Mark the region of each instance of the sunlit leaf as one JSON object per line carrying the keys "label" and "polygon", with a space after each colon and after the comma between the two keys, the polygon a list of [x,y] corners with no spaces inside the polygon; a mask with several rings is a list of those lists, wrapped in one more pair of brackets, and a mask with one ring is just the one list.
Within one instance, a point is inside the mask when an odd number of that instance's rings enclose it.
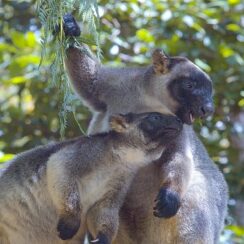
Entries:
{"label": "sunlit leaf", "polygon": [[137,38],[142,41],[144,41],[148,43],[153,41],[154,39],[153,35],[147,30],[145,29],[141,29],[137,31],[136,34]]}
{"label": "sunlit leaf", "polygon": [[196,65],[197,65],[202,69],[208,72],[212,71],[211,70],[211,67],[206,63],[202,61],[202,60],[197,58],[196,60],[195,58],[195,61]]}
{"label": "sunlit leaf", "polygon": [[226,229],[228,229],[232,231],[238,236],[242,236],[243,238],[244,234],[244,227],[231,225],[232,226],[227,226]]}
{"label": "sunlit leaf", "polygon": [[227,26],[226,24],[226,29],[232,31],[237,32],[241,29],[239,25],[235,24],[228,24]]}
{"label": "sunlit leaf", "polygon": [[27,32],[26,37],[26,42],[28,47],[32,47],[32,48],[36,46],[34,45],[37,45],[35,34],[32,32]]}
{"label": "sunlit leaf", "polygon": [[0,154],[0,163],[3,163],[12,159],[15,155],[13,154]]}
{"label": "sunlit leaf", "polygon": [[17,84],[24,83],[28,80],[23,76],[18,76],[14,77],[4,83]]}
{"label": "sunlit leaf", "polygon": [[197,23],[195,23],[192,25],[192,29],[193,28],[199,32],[204,33],[205,33],[205,30],[201,27],[202,26]]}
{"label": "sunlit leaf", "polygon": [[244,107],[244,99],[241,99],[238,103],[238,104],[240,107]]}
{"label": "sunlit leaf", "polygon": [[17,51],[15,47],[12,45],[5,43],[0,43],[0,52],[16,52]]}
{"label": "sunlit leaf", "polygon": [[227,58],[233,55],[234,53],[234,51],[229,47],[225,45],[221,45],[220,48],[220,53],[221,53],[223,57]]}
{"label": "sunlit leaf", "polygon": [[231,5],[235,5],[240,3],[240,0],[228,0],[228,3]]}
{"label": "sunlit leaf", "polygon": [[13,42],[16,47],[21,48],[26,48],[26,43],[24,34],[20,32],[14,31],[11,33],[11,37]]}
{"label": "sunlit leaf", "polygon": [[16,58],[15,61],[20,67],[24,67],[30,64],[34,64],[38,65],[40,62],[40,56],[35,55],[31,55],[31,54],[29,55],[24,55]]}
{"label": "sunlit leaf", "polygon": [[206,8],[208,9],[204,9],[203,12],[204,13],[209,16],[214,16],[212,15],[216,14],[216,9],[214,8]]}

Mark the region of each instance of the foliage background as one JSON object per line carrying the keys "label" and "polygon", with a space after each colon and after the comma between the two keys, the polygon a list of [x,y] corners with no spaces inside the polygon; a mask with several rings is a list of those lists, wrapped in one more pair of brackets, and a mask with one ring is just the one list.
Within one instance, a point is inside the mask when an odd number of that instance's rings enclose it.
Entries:
{"label": "foliage background", "polygon": [[[100,41],[103,54],[102,62],[111,65],[143,65],[149,63],[152,49],[156,47],[162,47],[169,55],[181,55],[186,56],[208,73],[214,81],[216,111],[214,117],[195,125],[196,129],[207,148],[211,157],[224,173],[230,188],[230,216],[227,220],[227,227],[221,238],[221,243],[244,243],[244,215],[243,199],[244,195],[244,84],[242,79],[244,72],[244,5],[241,0],[196,1],[188,0],[165,1],[161,0],[133,0],[127,1],[99,0],[100,26]],[[40,25],[35,10],[35,1],[17,1],[1,0],[0,5],[0,163],[5,162],[15,154],[30,148],[53,140],[60,139],[60,125],[58,116],[62,102],[58,89],[47,84],[51,76],[50,64],[48,60],[38,69],[41,51],[40,38]],[[75,95],[71,93],[72,104],[67,104],[66,110],[72,111],[76,110],[76,117],[84,130],[89,122],[90,114]],[[65,138],[77,136],[81,133],[72,112],[69,112]]]}

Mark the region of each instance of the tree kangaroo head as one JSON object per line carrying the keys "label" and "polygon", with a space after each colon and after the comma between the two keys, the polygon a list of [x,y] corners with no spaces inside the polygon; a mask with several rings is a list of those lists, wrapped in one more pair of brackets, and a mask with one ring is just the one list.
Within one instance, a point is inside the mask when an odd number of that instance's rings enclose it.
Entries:
{"label": "tree kangaroo head", "polygon": [[152,57],[153,61],[153,65],[154,77],[152,82],[155,82],[156,92],[157,97],[161,97],[164,104],[186,124],[192,124],[195,118],[204,118],[212,114],[214,110],[212,95],[212,82],[208,75],[186,58],[182,57],[170,57],[164,54],[161,49],[156,49],[153,53]]}
{"label": "tree kangaroo head", "polygon": [[[111,129],[115,131],[121,135],[122,133],[122,138],[124,138],[128,147],[142,150],[144,152],[148,155],[149,154],[155,155],[154,161],[159,157],[164,149],[171,141],[176,139],[179,135],[183,127],[181,120],[177,117],[173,115],[163,114],[155,112],[149,113],[143,113],[139,114],[131,113],[124,115],[117,115],[111,116],[110,121],[110,125]],[[158,151],[158,154],[154,153]]]}

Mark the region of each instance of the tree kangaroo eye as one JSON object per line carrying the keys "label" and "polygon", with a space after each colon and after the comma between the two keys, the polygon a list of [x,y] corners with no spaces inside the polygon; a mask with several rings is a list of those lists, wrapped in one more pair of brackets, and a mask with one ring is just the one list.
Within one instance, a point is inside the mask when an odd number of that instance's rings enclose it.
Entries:
{"label": "tree kangaroo eye", "polygon": [[192,84],[188,84],[187,87],[188,89],[192,89],[193,87],[193,85]]}
{"label": "tree kangaroo eye", "polygon": [[186,81],[184,85],[185,88],[190,90],[194,88],[194,86],[193,82],[189,81]]}

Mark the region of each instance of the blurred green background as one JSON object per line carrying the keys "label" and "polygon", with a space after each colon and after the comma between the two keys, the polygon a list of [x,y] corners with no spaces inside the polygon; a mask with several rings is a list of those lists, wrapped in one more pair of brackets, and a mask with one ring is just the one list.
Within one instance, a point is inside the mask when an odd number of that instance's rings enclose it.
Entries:
{"label": "blurred green background", "polygon": [[[244,106],[244,82],[241,78],[244,74],[244,3],[240,0],[199,1],[186,0],[182,1],[136,0],[124,1],[98,0],[100,19],[100,39],[103,56],[102,62],[111,65],[144,65],[150,63],[151,51],[156,47],[161,47],[170,55],[182,55],[187,57],[208,73],[214,82],[216,111],[213,117],[203,122],[197,122],[195,128],[213,160],[223,172],[228,182],[230,190],[229,213],[226,223],[226,228],[221,237],[221,243],[244,243]],[[51,76],[50,64],[47,60],[39,69],[41,48],[40,43],[40,25],[35,12],[35,1],[10,1],[1,0],[0,7],[0,163],[7,161],[15,154],[35,146],[54,140],[60,139],[59,109],[62,104],[58,89],[50,86],[48,82]],[[91,115],[75,95],[71,95],[73,104],[76,108],[77,119],[85,130]],[[73,113],[69,113],[65,137],[69,138],[82,134],[74,118]]]}

